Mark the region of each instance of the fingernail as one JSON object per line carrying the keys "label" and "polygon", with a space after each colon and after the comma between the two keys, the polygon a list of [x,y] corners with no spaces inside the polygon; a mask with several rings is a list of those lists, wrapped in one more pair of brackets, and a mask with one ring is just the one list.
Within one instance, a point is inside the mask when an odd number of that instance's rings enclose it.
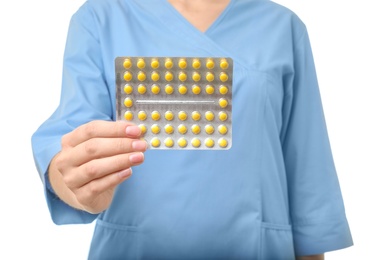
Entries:
{"label": "fingernail", "polygon": [[119,177],[121,178],[125,178],[129,177],[132,173],[132,172],[131,168],[127,169],[126,169],[118,173]]}
{"label": "fingernail", "polygon": [[142,153],[134,153],[130,155],[129,158],[130,162],[134,164],[137,164],[143,162],[144,158],[144,154]]}
{"label": "fingernail", "polygon": [[147,145],[145,141],[140,140],[136,140],[132,142],[132,148],[136,151],[142,151],[146,150]]}
{"label": "fingernail", "polygon": [[141,132],[140,128],[137,126],[130,126],[126,127],[126,131],[125,129],[127,135],[132,136],[139,136]]}

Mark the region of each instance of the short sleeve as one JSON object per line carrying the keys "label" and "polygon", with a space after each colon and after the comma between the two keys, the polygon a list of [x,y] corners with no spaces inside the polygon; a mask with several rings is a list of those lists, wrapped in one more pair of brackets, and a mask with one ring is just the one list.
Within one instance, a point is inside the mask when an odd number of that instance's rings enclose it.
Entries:
{"label": "short sleeve", "polygon": [[331,148],[328,136],[312,52],[307,31],[305,30],[295,44],[294,53],[294,72],[286,89],[283,114],[284,118],[282,136],[282,143],[288,182],[290,212],[293,229],[295,250],[297,255],[307,255],[318,254],[347,247],[353,244],[348,222],[346,218],[344,205],[341,191],[332,155]]}

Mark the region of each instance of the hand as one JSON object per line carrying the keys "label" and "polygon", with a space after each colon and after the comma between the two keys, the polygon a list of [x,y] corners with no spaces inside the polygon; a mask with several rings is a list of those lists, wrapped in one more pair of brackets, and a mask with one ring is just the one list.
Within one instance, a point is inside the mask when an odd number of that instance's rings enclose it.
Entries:
{"label": "hand", "polygon": [[147,149],[146,141],[140,140],[141,132],[138,126],[123,122],[93,121],[75,129],[75,130],[63,136],[62,141],[62,149],[53,159],[49,168],[49,180],[54,190],[61,199],[73,207],[84,210],[90,213],[99,213],[108,208],[111,203],[114,193],[115,188],[132,174],[131,166],[140,165],[144,160],[144,156],[143,152]]}

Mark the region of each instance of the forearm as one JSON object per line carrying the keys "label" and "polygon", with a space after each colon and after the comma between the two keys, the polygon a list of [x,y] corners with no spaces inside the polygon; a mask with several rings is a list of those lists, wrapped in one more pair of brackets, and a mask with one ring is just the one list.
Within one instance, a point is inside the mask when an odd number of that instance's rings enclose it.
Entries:
{"label": "forearm", "polygon": [[303,256],[297,256],[296,260],[324,260],[325,258],[324,254],[320,254],[320,255]]}

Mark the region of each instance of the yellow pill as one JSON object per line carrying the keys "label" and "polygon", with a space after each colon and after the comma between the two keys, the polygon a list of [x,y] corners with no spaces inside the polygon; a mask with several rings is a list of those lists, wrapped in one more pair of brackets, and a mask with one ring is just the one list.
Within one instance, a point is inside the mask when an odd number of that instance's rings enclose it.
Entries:
{"label": "yellow pill", "polygon": [[192,66],[194,69],[199,69],[201,67],[201,63],[200,60],[196,58],[197,59],[193,59]]}
{"label": "yellow pill", "polygon": [[205,91],[206,89],[206,93],[210,95],[214,93],[214,87],[211,85],[207,85]]}
{"label": "yellow pill", "polygon": [[168,124],[164,127],[166,133],[168,134],[172,134],[174,131],[174,127],[172,125]]}
{"label": "yellow pill", "polygon": [[219,100],[219,104],[221,108],[225,108],[228,104],[228,101],[226,99],[222,98]]}
{"label": "yellow pill", "polygon": [[140,128],[142,134],[145,134],[147,132],[147,128],[144,124],[140,124],[138,127]]}
{"label": "yellow pill", "polygon": [[132,112],[128,111],[126,111],[124,115],[124,118],[129,121],[131,121],[133,119],[133,115]]}
{"label": "yellow pill", "polygon": [[157,124],[153,124],[151,127],[151,132],[154,134],[158,134],[160,132],[160,128]]}
{"label": "yellow pill", "polygon": [[125,106],[128,107],[132,107],[133,103],[132,99],[130,98],[125,98],[124,103]]}
{"label": "yellow pill", "polygon": [[171,72],[167,72],[166,71],[165,76],[166,81],[172,81],[173,79],[173,74]]}
{"label": "yellow pill", "polygon": [[173,65],[172,59],[168,58],[166,58],[165,61],[165,67],[166,69],[170,69],[174,66]]}
{"label": "yellow pill", "polygon": [[131,81],[132,79],[132,74],[130,72],[126,71],[123,76],[123,79],[126,81]]}
{"label": "yellow pill", "polygon": [[187,118],[187,113],[183,111],[181,111],[178,113],[178,117],[181,121],[185,121]]}
{"label": "yellow pill", "polygon": [[131,85],[127,84],[124,86],[124,92],[127,94],[131,94],[133,90],[133,87]]}
{"label": "yellow pill", "polygon": [[179,138],[178,143],[179,146],[183,148],[187,146],[187,140],[186,139],[182,137],[183,138]]}
{"label": "yellow pill", "polygon": [[193,85],[192,88],[192,92],[197,95],[201,93],[201,89],[199,85]]}
{"label": "yellow pill", "polygon": [[210,72],[207,72],[206,76],[206,80],[210,82],[212,82],[214,79],[214,74]]}
{"label": "yellow pill", "polygon": [[159,73],[154,71],[153,73],[152,71],[151,78],[153,81],[157,81],[161,78],[160,77]]}
{"label": "yellow pill", "polygon": [[228,80],[228,76],[225,72],[221,72],[219,76],[219,77],[222,82],[226,82]]}
{"label": "yellow pill", "polygon": [[227,69],[229,66],[229,64],[226,59],[221,59],[220,64],[220,68],[223,69]]}
{"label": "yellow pill", "polygon": [[184,95],[185,94],[187,93],[187,87],[184,85],[180,85],[178,90],[180,94]]}
{"label": "yellow pill", "polygon": [[124,59],[123,63],[123,67],[126,69],[129,69],[132,65],[131,60],[129,59]]}
{"label": "yellow pill", "polygon": [[165,90],[166,94],[170,95],[171,94],[175,91],[174,90],[173,86],[168,84],[168,85],[165,86]]}
{"label": "yellow pill", "polygon": [[219,88],[219,90],[220,94],[224,95],[228,93],[228,89],[227,86],[223,85],[222,84]]}
{"label": "yellow pill", "polygon": [[145,68],[145,64],[146,66],[144,59],[143,58],[139,58],[137,62],[137,66],[140,70],[141,69]]}
{"label": "yellow pill", "polygon": [[180,72],[178,76],[179,80],[183,82],[187,80],[187,74],[184,72]]}
{"label": "yellow pill", "polygon": [[220,138],[218,141],[218,145],[222,148],[226,148],[228,145],[228,141],[224,138]]}
{"label": "yellow pill", "polygon": [[212,148],[214,145],[214,140],[210,138],[206,138],[205,140],[205,144],[208,148]]}
{"label": "yellow pill", "polygon": [[157,95],[157,93],[158,95],[160,91],[160,87],[156,84],[153,84],[151,88],[151,91],[152,93]]}
{"label": "yellow pill", "polygon": [[139,81],[144,81],[146,78],[146,74],[142,71],[138,72],[138,73],[137,77]]}
{"label": "yellow pill", "polygon": [[197,72],[193,72],[192,77],[193,81],[197,82],[201,79],[201,75]]}
{"label": "yellow pill", "polygon": [[211,125],[206,125],[205,127],[205,131],[208,135],[209,133],[209,135],[214,133],[214,127]]}
{"label": "yellow pill", "polygon": [[223,135],[225,135],[227,133],[228,129],[225,125],[219,125],[218,128],[218,132]]}
{"label": "yellow pill", "polygon": [[196,125],[192,125],[191,130],[194,134],[199,134],[201,131],[201,129],[199,125],[195,124]]}
{"label": "yellow pill", "polygon": [[173,120],[174,119],[174,115],[173,112],[169,111],[168,111],[166,112],[165,113],[165,119],[169,121]]}
{"label": "yellow pill", "polygon": [[186,59],[182,58],[180,59],[179,60],[178,65],[181,69],[185,69],[187,67],[187,63]]}
{"label": "yellow pill", "polygon": [[169,137],[165,139],[164,142],[165,146],[171,148],[169,147],[173,147],[174,143],[173,139]]}
{"label": "yellow pill", "polygon": [[185,125],[181,124],[178,126],[178,132],[182,134],[185,134],[187,131],[187,127]]}
{"label": "yellow pill", "polygon": [[205,117],[207,121],[213,121],[215,116],[214,117],[214,113],[210,111],[208,111],[205,113]]}
{"label": "yellow pill", "polygon": [[139,111],[138,116],[139,120],[143,121],[147,119],[147,115],[145,111]]}
{"label": "yellow pill", "polygon": [[153,69],[157,69],[159,67],[159,63],[158,59],[154,58],[151,60],[151,64],[150,64]]}
{"label": "yellow pill", "polygon": [[157,111],[153,111],[151,115],[152,119],[155,121],[159,120],[160,118],[161,117],[159,112]]}
{"label": "yellow pill", "polygon": [[219,120],[222,121],[226,121],[228,117],[227,113],[222,111],[218,113]]}
{"label": "yellow pill", "polygon": [[153,137],[155,138],[152,138],[151,142],[151,146],[155,147],[159,147],[161,143],[160,141],[157,137]]}
{"label": "yellow pill", "polygon": [[146,86],[144,84],[140,84],[137,89],[137,91],[141,94],[145,94],[147,90]]}
{"label": "yellow pill", "polygon": [[207,59],[206,66],[208,69],[213,69],[215,65],[214,61],[212,60],[214,59]]}
{"label": "yellow pill", "polygon": [[201,114],[197,111],[193,111],[191,117],[192,115],[192,119],[195,121],[199,121],[201,118]]}
{"label": "yellow pill", "polygon": [[196,148],[200,147],[201,143],[202,142],[198,139],[200,138],[193,138],[191,142],[192,146]]}

